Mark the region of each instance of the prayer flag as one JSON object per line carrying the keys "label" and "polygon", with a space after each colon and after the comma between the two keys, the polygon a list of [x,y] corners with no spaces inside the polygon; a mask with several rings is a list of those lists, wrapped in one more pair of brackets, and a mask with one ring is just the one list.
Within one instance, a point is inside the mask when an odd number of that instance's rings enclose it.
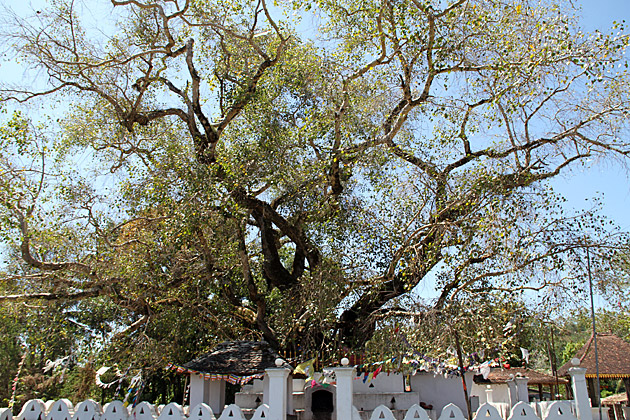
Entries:
{"label": "prayer flag", "polygon": [[294,374],[299,373],[303,374],[307,377],[306,381],[308,382],[310,380],[314,379],[314,364],[316,360],[315,358],[314,358],[310,360],[302,363],[297,366],[294,370]]}

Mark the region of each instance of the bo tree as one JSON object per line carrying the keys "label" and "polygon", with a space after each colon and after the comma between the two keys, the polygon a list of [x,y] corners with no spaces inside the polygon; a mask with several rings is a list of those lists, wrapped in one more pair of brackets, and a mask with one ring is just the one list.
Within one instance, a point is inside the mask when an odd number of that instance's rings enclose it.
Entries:
{"label": "bo tree", "polygon": [[58,0],[26,19],[13,15],[5,41],[37,77],[32,86],[3,86],[5,103],[41,103],[53,116],[39,127],[18,113],[6,123],[2,136],[2,220],[9,263],[2,301],[51,300],[75,301],[84,314],[98,301],[98,319],[111,327],[112,346],[122,349],[132,343],[151,349],[172,348],[182,341],[195,348],[225,337],[262,337],[277,347],[306,349],[324,345],[360,348],[371,338],[379,321],[405,313],[405,296],[435,287],[431,308],[440,310],[465,295],[580,287],[579,280],[570,281],[587,226],[595,246],[612,239],[591,212],[566,218],[547,182],[573,166],[608,156],[626,159],[630,86],[623,56],[629,36],[581,33],[569,3],[519,0],[401,0],[290,2],[269,5],[263,0],[113,0],[97,22],[89,23],[90,11],[77,9],[77,2]]}

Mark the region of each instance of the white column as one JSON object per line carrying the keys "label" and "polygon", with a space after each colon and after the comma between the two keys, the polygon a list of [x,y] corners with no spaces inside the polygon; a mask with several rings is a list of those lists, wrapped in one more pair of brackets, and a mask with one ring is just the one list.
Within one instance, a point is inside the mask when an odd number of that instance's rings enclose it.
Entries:
{"label": "white column", "polygon": [[510,377],[507,381],[506,379],[506,384],[508,385],[509,399],[510,407],[514,407],[519,400],[518,401],[518,396],[517,387],[515,379],[511,374]]}
{"label": "white column", "polygon": [[289,375],[287,379],[287,410],[287,414],[294,414],[295,406],[294,408],[293,387],[293,375]]}
{"label": "white column", "polygon": [[276,363],[277,368],[268,368],[265,371],[269,379],[269,418],[275,420],[286,420],[288,407],[287,398],[287,379],[291,370],[280,367],[285,362],[277,358]]}
{"label": "white column", "polygon": [[525,377],[517,376],[515,379],[516,384],[517,394],[518,401],[522,401],[526,403],[529,403],[529,397],[528,388],[527,386],[529,378]]}
{"label": "white column", "polygon": [[262,382],[263,392],[263,404],[269,405],[269,397],[270,393],[269,386],[269,378],[266,374],[263,378]]}
{"label": "white column", "polygon": [[487,384],[485,392],[486,396],[486,402],[489,403],[494,403],[493,392],[492,386]]}
{"label": "white column", "polygon": [[572,387],[575,402],[577,411],[577,416],[578,420],[593,420],[592,415],[591,406],[589,400],[585,375],[587,368],[571,367],[568,372],[571,377]]}
{"label": "white column", "polygon": [[190,407],[194,407],[200,403],[207,402],[207,383],[202,376],[195,374],[190,373]]}
{"label": "white column", "polygon": [[212,381],[206,381],[207,397],[204,402],[205,402],[212,408],[213,412],[218,417],[223,410],[225,403],[225,388],[226,380],[214,380]]}
{"label": "white column", "polygon": [[348,367],[349,362],[347,358],[343,358],[341,362],[344,367],[337,367],[333,369],[336,376],[336,418],[340,420],[347,420],[352,419],[353,397],[353,379],[355,375],[355,371],[354,367]]}

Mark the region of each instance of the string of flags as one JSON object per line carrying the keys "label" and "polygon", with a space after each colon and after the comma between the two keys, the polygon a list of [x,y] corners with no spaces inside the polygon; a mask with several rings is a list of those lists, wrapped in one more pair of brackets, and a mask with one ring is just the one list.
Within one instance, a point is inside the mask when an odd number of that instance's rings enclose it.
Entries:
{"label": "string of flags", "polygon": [[44,373],[47,373],[51,371],[54,371],[61,366],[65,366],[69,363],[71,355],[69,355],[62,358],[59,358],[54,361],[48,360],[47,360],[43,370]]}
{"label": "string of flags", "polygon": [[119,384],[126,375],[123,375],[117,368],[115,373],[116,379],[108,383],[102,382],[101,376],[107,372],[112,368],[104,366],[99,368],[95,376],[95,381],[96,385],[102,388],[106,389],[111,387],[116,384]]}
{"label": "string of flags", "polygon": [[174,370],[178,373],[194,374],[202,377],[206,380],[224,380],[231,384],[242,385],[246,384],[255,379],[261,379],[264,377],[264,373],[257,374],[246,376],[239,376],[232,374],[225,374],[209,373],[192,370],[184,367],[180,365],[170,363],[165,367],[168,369]]}
{"label": "string of flags", "polygon": [[26,347],[23,348],[23,353],[20,361],[18,365],[18,369],[15,377],[12,384],[12,393],[11,398],[9,402],[9,408],[12,409],[14,404],[16,400],[15,400],[18,382],[26,357],[27,353],[28,353]]}
{"label": "string of flags", "polygon": [[118,382],[118,386],[117,387],[114,395],[114,399],[116,399],[120,394],[121,389],[122,387],[123,379],[126,378],[131,368],[131,365],[129,365],[125,372],[121,377]]}
{"label": "string of flags", "polygon": [[295,374],[302,374],[306,376],[305,383],[305,388],[319,386],[326,388],[327,386],[336,384],[336,378],[333,370],[329,368],[324,368],[322,372],[320,373],[315,372],[315,364],[317,359],[313,358],[296,366],[293,372]]}
{"label": "string of flags", "polygon": [[[479,363],[479,359],[484,360],[485,351],[474,352],[463,357],[466,361],[466,365],[459,367],[457,350],[452,347],[447,348],[448,359],[433,358],[419,352],[410,344],[406,337],[397,326],[394,332],[411,351],[407,354],[375,362],[358,364],[354,366],[357,370],[357,375],[355,379],[361,379],[363,383],[369,383],[383,372],[396,372],[410,375],[419,372],[426,372],[445,376],[460,376],[468,371],[476,371],[487,379],[492,367],[502,367],[509,370],[510,366],[504,359],[496,358]],[[297,365],[292,373],[306,375],[305,388],[319,386],[326,387],[337,382],[333,370],[324,368],[320,374],[315,371],[316,357]],[[207,380],[224,380],[232,384],[243,385],[255,379],[260,379],[264,377],[264,373],[247,376],[239,376],[232,374],[224,374],[208,373],[192,370],[179,365],[169,363],[166,368],[182,373],[199,375]],[[525,364],[529,363],[529,350],[520,347]],[[515,326],[511,319],[504,328],[504,332],[510,332]],[[500,350],[500,346],[492,351]]]}
{"label": "string of flags", "polygon": [[[454,359],[450,358],[445,361],[438,359],[433,359],[427,356],[417,357],[410,355],[406,355],[400,358],[394,357],[381,361],[361,364],[356,366],[357,372],[356,380],[361,380],[365,383],[369,383],[381,373],[400,372],[407,374],[415,374],[419,372],[427,372],[435,375],[452,376],[460,376],[460,370]],[[478,371],[486,380],[490,372],[491,368],[501,366],[499,359],[492,359],[479,364],[469,365],[464,367],[464,371]]]}
{"label": "string of flags", "polygon": [[[123,401],[123,405],[126,407],[131,404],[133,408],[138,402],[138,398],[141,392],[144,387],[144,382],[142,379],[142,372],[133,377],[130,382],[126,395]],[[133,393],[133,398],[130,397]],[[128,400],[131,398],[131,402]]]}

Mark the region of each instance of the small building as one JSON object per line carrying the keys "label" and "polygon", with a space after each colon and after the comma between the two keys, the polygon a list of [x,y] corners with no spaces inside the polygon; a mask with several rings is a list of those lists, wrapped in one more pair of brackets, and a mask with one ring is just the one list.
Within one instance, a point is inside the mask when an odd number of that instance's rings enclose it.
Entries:
{"label": "small building", "polygon": [[[626,399],[630,398],[630,344],[619,337],[611,333],[597,333],[597,342],[599,373],[600,379],[619,379],[623,380],[627,395]],[[580,360],[580,366],[587,369],[586,376],[589,396],[593,407],[600,406],[600,393],[596,389],[596,375],[595,348],[592,334],[583,347],[578,351],[574,357]],[[564,376],[568,375],[568,370],[573,366],[568,362],[558,369],[558,374]]]}
{"label": "small building", "polygon": [[602,404],[608,411],[608,417],[617,420],[622,420],[630,418],[630,407],[628,407],[628,398],[626,393],[620,393],[618,394],[611,395],[601,400]]}
{"label": "small building", "polygon": [[[560,387],[569,385],[569,381],[563,376],[556,377],[548,374],[531,369],[522,367],[511,367],[510,369],[498,368],[492,368],[486,379],[481,375],[475,375],[473,384],[471,394],[479,397],[479,405],[488,402],[500,402],[509,403],[508,380],[519,376],[528,378],[527,384],[530,390],[532,386],[537,392],[528,391],[529,399],[541,401],[548,400],[555,400],[559,392]],[[491,389],[493,401],[488,401],[488,389]],[[548,392],[545,392],[545,388],[548,388]]]}
{"label": "small building", "polygon": [[[275,360],[281,357],[265,342],[234,341],[219,344],[210,352],[180,366],[170,365],[171,369],[190,375],[190,408],[202,402],[209,404],[215,414],[221,413],[225,404],[225,392],[226,382],[241,385],[240,392],[236,393],[234,402],[246,413],[253,413],[261,404],[269,404],[269,381],[264,369],[276,367]],[[467,408],[461,376],[435,374],[422,371],[405,375],[399,373],[382,371],[379,375],[357,372],[352,380],[354,405],[363,416],[368,416],[380,405],[384,405],[400,416],[415,404],[422,405],[432,419],[437,419],[444,407],[453,402],[466,414]],[[294,378],[291,373],[287,379],[287,413],[296,415],[300,420],[336,419],[336,408],[337,388],[335,379],[305,386],[305,380]],[[466,374],[467,388],[472,385],[472,371]],[[292,368],[285,362],[284,367]]]}
{"label": "small building", "polygon": [[[275,361],[281,357],[264,341],[232,341],[218,344],[213,350],[181,366],[173,365],[168,366],[180,373],[186,373],[190,375],[190,404],[191,408],[202,402],[209,405],[215,414],[221,413],[225,404],[225,393],[226,383],[242,385],[257,379],[266,378],[265,370],[276,366]],[[269,392],[267,388],[264,394],[268,399]],[[281,367],[293,368],[286,363]],[[268,381],[264,381],[264,386],[268,388]],[[266,400],[259,403],[269,403]]]}
{"label": "small building", "polygon": [[[443,408],[450,403],[454,403],[466,414],[467,408],[460,376],[446,376],[425,372],[418,372],[412,375],[390,372],[383,372],[374,377],[358,371],[352,379],[353,403],[362,417],[367,419],[378,406],[384,405],[400,418],[415,404],[420,405],[427,413],[432,420],[439,418]],[[293,379],[292,383],[293,391],[291,404],[299,420],[337,420],[335,402],[337,398],[337,386],[335,381],[318,383],[314,386],[305,383],[304,379]],[[252,411],[263,401],[264,395],[263,381],[255,380],[250,384],[243,386],[241,392],[237,393],[235,403],[244,409]],[[468,386],[472,384],[472,373],[466,375]],[[319,377],[319,372],[314,376]]]}

